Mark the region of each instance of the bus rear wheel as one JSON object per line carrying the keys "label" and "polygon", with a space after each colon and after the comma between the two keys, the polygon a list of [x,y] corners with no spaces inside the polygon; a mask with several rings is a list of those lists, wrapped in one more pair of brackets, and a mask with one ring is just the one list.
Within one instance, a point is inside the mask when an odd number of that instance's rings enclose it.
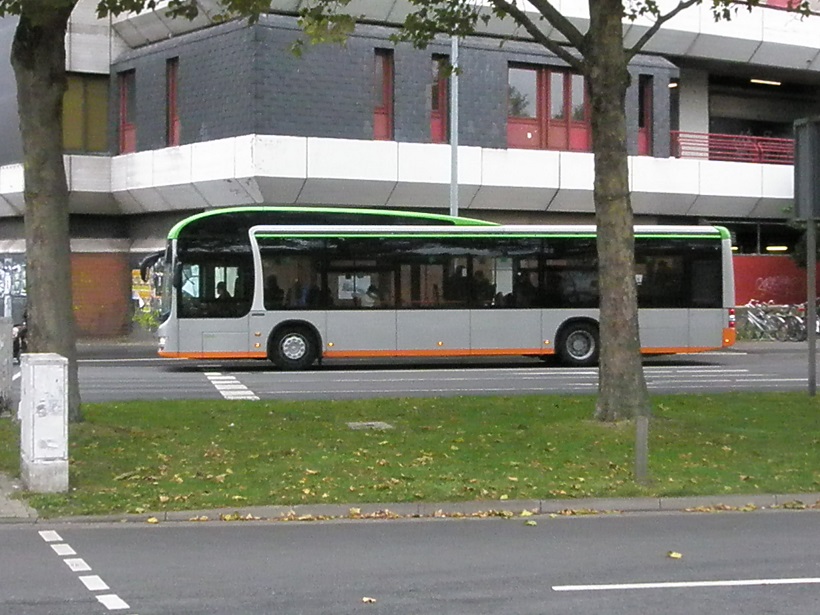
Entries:
{"label": "bus rear wheel", "polygon": [[565,326],[560,333],[557,350],[561,360],[566,365],[577,367],[588,367],[597,364],[599,353],[599,337],[597,325],[587,322],[574,322]]}
{"label": "bus rear wheel", "polygon": [[315,361],[317,354],[317,344],[313,335],[309,330],[303,327],[293,326],[295,327],[286,327],[277,332],[272,339],[269,353],[271,361],[280,369],[292,371],[306,369]]}

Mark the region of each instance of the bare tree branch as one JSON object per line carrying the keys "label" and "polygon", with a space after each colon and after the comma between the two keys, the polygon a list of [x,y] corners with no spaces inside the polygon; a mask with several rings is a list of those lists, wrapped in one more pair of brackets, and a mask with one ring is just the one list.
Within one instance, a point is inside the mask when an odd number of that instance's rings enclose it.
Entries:
{"label": "bare tree branch", "polygon": [[[508,0],[489,0],[500,11],[508,14],[532,36],[534,40],[566,62],[574,69],[580,73],[584,72],[584,66],[583,61],[574,55],[564,46],[549,38],[531,18],[527,13]],[[584,37],[568,20],[558,13],[547,0],[536,0],[530,3],[537,7],[545,19],[565,36],[573,47],[579,50],[584,43]],[[562,27],[557,27],[557,22],[553,22],[553,14],[557,15],[556,19],[562,23]]]}
{"label": "bare tree branch", "polygon": [[637,54],[658,31],[664,23],[666,23],[677,15],[682,11],[696,4],[701,4],[702,0],[683,0],[673,9],[665,14],[657,15],[657,19],[653,25],[639,38],[633,46],[626,51],[627,62],[629,61]]}

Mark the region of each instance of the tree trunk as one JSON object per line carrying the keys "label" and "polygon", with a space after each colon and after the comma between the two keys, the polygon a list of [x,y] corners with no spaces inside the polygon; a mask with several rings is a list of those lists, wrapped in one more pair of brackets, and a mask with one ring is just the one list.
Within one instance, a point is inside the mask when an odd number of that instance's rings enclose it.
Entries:
{"label": "tree trunk", "polygon": [[588,47],[585,54],[592,109],[592,131],[595,171],[594,198],[598,231],[597,247],[599,264],[600,332],[601,344],[598,397],[595,416],[600,420],[612,421],[650,414],[650,401],[641,363],[635,274],[633,215],[629,193],[626,139],[625,96],[629,81],[622,31],[623,2],[619,0],[590,0],[590,29],[586,39]]}
{"label": "tree trunk", "polygon": [[76,339],[71,282],[68,192],[63,156],[62,135],[63,94],[66,88],[65,63],[65,41],[68,19],[77,0],[66,0],[62,2],[24,2],[14,39],[11,57],[16,79],[19,115],[23,149],[25,189],[26,281],[30,352],[54,352],[66,357],[69,363],[69,421],[81,421],[76,348]]}

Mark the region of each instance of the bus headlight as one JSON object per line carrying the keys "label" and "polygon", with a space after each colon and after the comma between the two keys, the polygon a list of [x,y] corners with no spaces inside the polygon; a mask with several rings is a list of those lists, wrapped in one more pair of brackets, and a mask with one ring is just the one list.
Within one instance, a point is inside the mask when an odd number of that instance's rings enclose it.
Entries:
{"label": "bus headlight", "polygon": [[160,350],[164,349],[166,342],[166,337],[161,335],[158,339],[158,345]]}

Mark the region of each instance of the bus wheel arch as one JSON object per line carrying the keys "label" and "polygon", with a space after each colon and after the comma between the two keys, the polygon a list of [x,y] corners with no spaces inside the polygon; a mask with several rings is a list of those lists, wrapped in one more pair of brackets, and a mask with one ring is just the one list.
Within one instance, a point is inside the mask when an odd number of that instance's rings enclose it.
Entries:
{"label": "bus wheel arch", "polygon": [[321,355],[321,336],[313,325],[304,321],[286,321],[278,325],[269,335],[267,350],[269,359],[280,369],[292,371],[305,369],[311,366]]}
{"label": "bus wheel arch", "polygon": [[556,334],[556,352],[561,362],[566,365],[576,367],[589,367],[597,365],[600,351],[599,323],[591,318],[574,318],[563,323]]}

